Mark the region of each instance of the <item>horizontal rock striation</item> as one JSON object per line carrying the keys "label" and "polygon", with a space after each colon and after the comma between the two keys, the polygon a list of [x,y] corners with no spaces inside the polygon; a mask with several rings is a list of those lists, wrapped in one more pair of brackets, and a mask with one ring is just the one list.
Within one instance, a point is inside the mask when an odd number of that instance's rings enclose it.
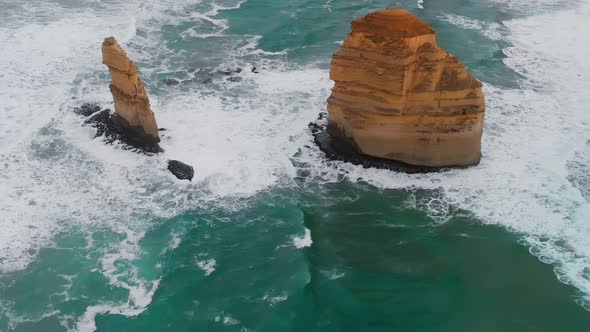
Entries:
{"label": "horizontal rock striation", "polygon": [[160,140],[158,132],[158,128],[154,114],[151,110],[149,100],[142,81],[138,76],[139,68],[129,58],[125,52],[113,37],[105,38],[102,46],[103,64],[107,65],[111,74],[111,79],[110,87],[114,100],[116,114],[121,127],[125,129],[127,135],[132,139],[142,144],[157,144]]}
{"label": "horizontal rock striation", "polygon": [[434,32],[429,25],[404,10],[398,9],[387,9],[353,21],[352,31],[340,49],[333,57],[330,74],[335,84],[328,102],[329,117],[327,130],[333,141],[363,155],[397,161],[407,164],[434,167],[477,165],[480,159],[484,112],[484,100],[481,83],[468,73],[457,57],[449,54],[437,44]]}

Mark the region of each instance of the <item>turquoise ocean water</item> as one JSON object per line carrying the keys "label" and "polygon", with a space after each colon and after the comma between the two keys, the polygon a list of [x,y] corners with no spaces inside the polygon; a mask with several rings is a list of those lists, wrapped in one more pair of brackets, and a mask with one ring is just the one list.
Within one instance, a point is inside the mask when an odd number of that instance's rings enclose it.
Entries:
{"label": "turquoise ocean water", "polygon": [[[0,281],[0,331],[520,331],[590,331],[590,146],[586,141],[589,136],[590,42],[588,35],[589,1],[461,0],[390,1],[346,0],[124,0],[0,0]],[[435,27],[440,45],[458,56],[484,85],[487,108],[482,163],[476,167],[433,174],[410,175],[326,161],[313,143],[307,124],[324,111],[330,90],[329,60],[349,32],[351,20],[388,6],[405,8]],[[164,127],[161,156],[138,155],[92,139],[93,133],[71,109],[87,101],[112,108],[108,72],[101,62],[100,47],[103,37],[114,35],[138,64],[160,126]],[[165,168],[166,159],[178,159],[193,165],[197,173],[192,183],[177,181]]]}

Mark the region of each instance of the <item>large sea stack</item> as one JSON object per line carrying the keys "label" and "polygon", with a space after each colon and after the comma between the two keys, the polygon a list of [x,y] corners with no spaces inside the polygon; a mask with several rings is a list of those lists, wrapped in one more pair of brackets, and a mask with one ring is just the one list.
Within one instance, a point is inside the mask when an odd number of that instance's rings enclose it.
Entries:
{"label": "large sea stack", "polygon": [[481,83],[468,73],[464,65],[454,56],[448,53],[437,44],[434,31],[429,25],[404,10],[398,9],[387,9],[366,16],[352,22],[352,31],[332,60],[330,78],[336,82],[328,102],[328,133],[332,142],[370,158],[377,158],[398,161],[406,164],[431,167],[464,166],[477,164],[482,156],[480,151],[484,113],[484,100]]}
{"label": "large sea stack", "polygon": [[151,145],[156,144],[160,141],[157,124],[153,112],[151,111],[148,97],[144,88],[144,84],[138,76],[139,68],[129,58],[125,52],[113,37],[105,38],[102,46],[103,64],[107,65],[111,74],[112,80],[110,84],[110,89],[114,98],[115,110],[119,123],[125,130],[125,134],[131,139],[141,144]]}

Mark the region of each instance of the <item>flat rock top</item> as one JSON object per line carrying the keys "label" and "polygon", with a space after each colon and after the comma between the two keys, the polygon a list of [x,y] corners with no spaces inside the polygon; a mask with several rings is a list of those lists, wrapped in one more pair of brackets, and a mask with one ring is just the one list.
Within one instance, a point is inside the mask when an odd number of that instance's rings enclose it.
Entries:
{"label": "flat rock top", "polygon": [[401,9],[385,9],[378,12],[372,13],[365,16],[352,22],[352,33],[367,33],[396,38],[409,38],[429,34],[434,34],[434,30],[426,23],[405,10]]}

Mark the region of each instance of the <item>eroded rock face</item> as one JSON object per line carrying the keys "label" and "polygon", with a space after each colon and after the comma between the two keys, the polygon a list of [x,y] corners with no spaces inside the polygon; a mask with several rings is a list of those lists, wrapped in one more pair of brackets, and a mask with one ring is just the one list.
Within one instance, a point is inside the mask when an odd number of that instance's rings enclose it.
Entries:
{"label": "eroded rock face", "polygon": [[151,111],[148,97],[144,88],[144,84],[138,76],[139,68],[129,58],[125,52],[113,37],[105,38],[102,46],[103,64],[107,65],[111,74],[112,80],[110,84],[110,89],[114,98],[115,108],[119,123],[126,130],[126,135],[141,144],[157,144],[160,140],[158,132],[158,127],[153,112]]}
{"label": "eroded rock face", "polygon": [[438,167],[471,165],[479,162],[484,113],[484,100],[481,83],[467,72],[456,56],[451,55],[437,45],[434,31],[425,23],[404,10],[396,9],[387,9],[353,21],[351,33],[333,58],[331,66],[331,79],[336,82],[328,102],[328,132],[334,141],[367,156],[394,160],[413,165]]}

